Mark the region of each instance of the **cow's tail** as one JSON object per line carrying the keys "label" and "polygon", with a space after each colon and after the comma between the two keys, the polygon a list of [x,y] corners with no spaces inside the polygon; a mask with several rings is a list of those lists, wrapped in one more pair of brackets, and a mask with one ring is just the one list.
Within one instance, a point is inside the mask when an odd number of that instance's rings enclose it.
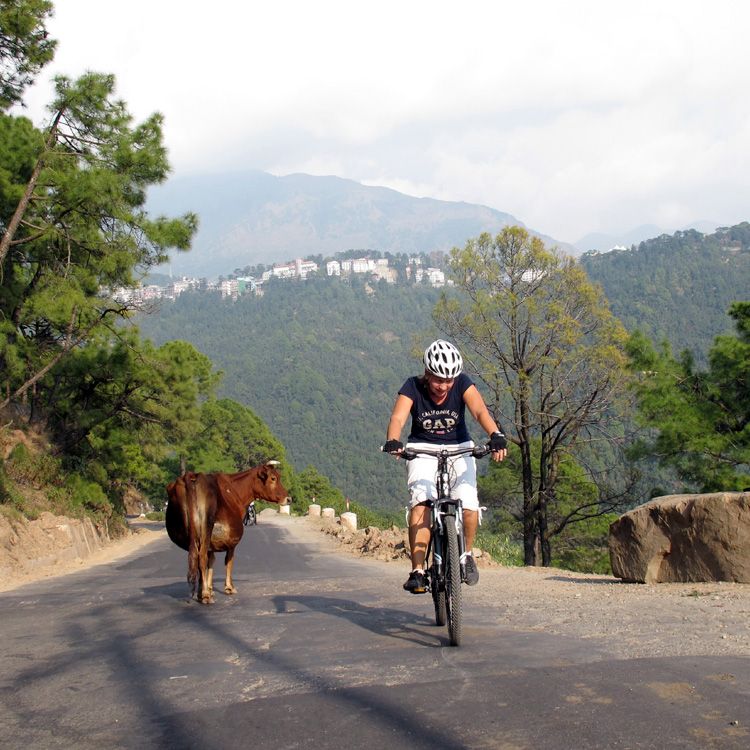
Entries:
{"label": "cow's tail", "polygon": [[187,476],[186,487],[189,544],[188,551],[188,574],[187,578],[192,596],[201,595],[203,591],[197,591],[199,585],[204,586],[201,577],[201,559],[208,555],[207,521],[205,511],[205,503],[201,502],[200,493],[198,486],[199,479],[197,474],[191,474]]}

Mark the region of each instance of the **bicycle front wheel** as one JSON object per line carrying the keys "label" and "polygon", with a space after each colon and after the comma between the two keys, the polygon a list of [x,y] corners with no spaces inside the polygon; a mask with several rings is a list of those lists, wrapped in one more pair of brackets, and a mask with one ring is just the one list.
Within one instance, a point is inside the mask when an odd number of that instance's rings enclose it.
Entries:
{"label": "bicycle front wheel", "polygon": [[455,516],[444,516],[444,531],[447,540],[445,566],[445,595],[447,615],[449,640],[451,646],[460,646],[462,638],[462,602],[460,558]]}

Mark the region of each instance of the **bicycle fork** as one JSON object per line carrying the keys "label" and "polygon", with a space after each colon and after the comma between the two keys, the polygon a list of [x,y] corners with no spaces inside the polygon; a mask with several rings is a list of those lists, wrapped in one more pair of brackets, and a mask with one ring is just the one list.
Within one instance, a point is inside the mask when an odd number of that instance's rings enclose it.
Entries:
{"label": "bicycle fork", "polygon": [[442,588],[444,583],[445,565],[444,557],[445,537],[445,527],[442,519],[446,514],[455,515],[461,573],[461,580],[465,577],[464,563],[465,557],[465,543],[463,529],[462,503],[457,499],[449,511],[442,510],[443,505],[439,503],[433,507],[434,518],[433,527],[430,543],[432,547],[432,554],[438,580]]}

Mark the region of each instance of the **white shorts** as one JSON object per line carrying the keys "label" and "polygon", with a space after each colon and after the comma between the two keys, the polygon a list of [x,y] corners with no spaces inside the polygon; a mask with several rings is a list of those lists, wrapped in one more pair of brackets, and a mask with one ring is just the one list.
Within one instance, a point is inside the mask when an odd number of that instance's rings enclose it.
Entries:
{"label": "white shorts", "polygon": [[[407,462],[407,483],[410,496],[410,508],[437,497],[436,477],[437,469],[437,457],[421,456]],[[449,459],[449,464],[452,466],[450,496],[461,500],[463,509],[478,511],[479,507],[477,491],[476,464],[474,457],[469,454]],[[459,444],[447,445],[439,445],[427,443],[408,443],[407,447],[417,450],[421,448],[433,450],[441,448],[473,447],[473,440]]]}

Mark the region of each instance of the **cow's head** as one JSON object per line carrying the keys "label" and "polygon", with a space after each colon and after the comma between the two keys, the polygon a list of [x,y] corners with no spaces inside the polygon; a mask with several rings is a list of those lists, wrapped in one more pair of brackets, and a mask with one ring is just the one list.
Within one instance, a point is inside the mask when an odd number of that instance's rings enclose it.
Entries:
{"label": "cow's head", "polygon": [[286,505],[291,503],[291,498],[288,493],[281,480],[280,473],[276,467],[279,462],[275,461],[271,461],[259,467],[258,472],[258,476],[260,488],[256,490],[256,498],[281,505]]}

